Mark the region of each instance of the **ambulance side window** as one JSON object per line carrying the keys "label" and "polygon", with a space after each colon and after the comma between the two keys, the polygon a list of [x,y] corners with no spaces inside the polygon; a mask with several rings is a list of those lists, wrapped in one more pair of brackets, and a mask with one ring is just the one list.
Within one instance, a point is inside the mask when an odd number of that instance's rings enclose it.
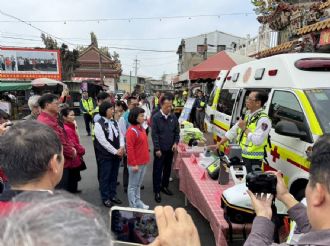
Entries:
{"label": "ambulance side window", "polygon": [[300,131],[306,131],[306,123],[305,125],[306,120],[302,109],[297,98],[293,93],[286,91],[275,91],[270,105],[269,116],[272,121],[272,125],[273,129],[280,120],[290,121],[296,124],[296,125]]}
{"label": "ambulance side window", "polygon": [[219,101],[217,106],[217,110],[220,112],[231,116],[232,114],[233,108],[238,92],[238,90],[236,89],[222,89],[220,93]]}

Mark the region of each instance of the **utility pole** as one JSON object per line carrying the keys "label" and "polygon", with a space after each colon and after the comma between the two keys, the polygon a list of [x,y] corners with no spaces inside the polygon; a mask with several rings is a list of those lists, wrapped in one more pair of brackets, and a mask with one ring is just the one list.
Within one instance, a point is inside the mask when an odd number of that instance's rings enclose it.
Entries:
{"label": "utility pole", "polygon": [[103,80],[103,76],[101,75],[103,75],[102,68],[102,61],[101,52],[99,49],[99,68],[100,80],[101,84],[104,84]]}
{"label": "utility pole", "polygon": [[206,60],[207,58],[207,52],[208,48],[207,39],[207,34],[205,34],[204,41],[204,47],[203,60]]}
{"label": "utility pole", "polygon": [[137,55],[134,61],[135,76],[136,84],[138,84],[137,72],[138,68],[138,64],[139,60],[137,59]]}
{"label": "utility pole", "polygon": [[130,78],[129,76],[130,80],[129,78],[130,84],[130,94],[131,92],[131,74],[132,72],[130,70]]}

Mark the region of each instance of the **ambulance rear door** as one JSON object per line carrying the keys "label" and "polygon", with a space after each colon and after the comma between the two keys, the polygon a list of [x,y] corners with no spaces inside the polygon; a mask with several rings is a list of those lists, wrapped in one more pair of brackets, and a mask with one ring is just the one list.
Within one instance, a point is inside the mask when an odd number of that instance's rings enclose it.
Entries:
{"label": "ambulance rear door", "polygon": [[214,121],[213,132],[217,135],[218,139],[223,137],[225,133],[225,132],[229,130],[231,125],[233,113],[234,113],[238,96],[241,89],[235,88],[223,88],[220,92],[219,100],[217,104],[216,110],[214,116]]}
{"label": "ambulance rear door", "polygon": [[205,114],[204,122],[205,128],[208,132],[212,132],[214,117],[216,110],[221,88],[222,87],[228,73],[228,70],[221,70],[215,82],[214,87],[210,95],[206,109]]}

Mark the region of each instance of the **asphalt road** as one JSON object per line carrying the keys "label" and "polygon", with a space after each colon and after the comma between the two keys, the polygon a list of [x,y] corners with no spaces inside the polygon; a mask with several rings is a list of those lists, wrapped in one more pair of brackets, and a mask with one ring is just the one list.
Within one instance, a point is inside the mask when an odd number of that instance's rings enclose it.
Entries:
{"label": "asphalt road", "polygon": [[[82,145],[87,149],[84,158],[88,169],[82,172],[82,180],[79,184],[79,187],[82,191],[81,198],[91,203],[97,207],[107,221],[109,218],[109,209],[103,206],[100,197],[98,186],[95,156],[91,138],[87,136],[82,116],[76,118],[78,125]],[[192,217],[198,230],[202,245],[205,246],[211,246],[215,245],[214,235],[209,225],[208,221],[204,219],[201,215],[192,205],[188,204],[185,208]],[[170,205],[175,208],[180,207],[184,207],[184,194],[179,191],[179,183],[173,174],[174,181],[170,183],[170,188],[174,194],[173,196],[167,196],[163,193],[161,205]],[[145,204],[149,205],[152,210],[157,204],[154,200],[154,194],[152,188],[152,159],[145,176],[144,183],[145,189],[140,193]],[[124,192],[122,179],[123,167],[121,167],[119,172],[118,181],[121,183],[117,187],[118,198],[122,200],[123,202],[122,206],[128,206],[127,194]],[[233,245],[242,245],[242,241],[235,241]],[[149,141],[151,152],[152,154],[152,144],[149,136]]]}

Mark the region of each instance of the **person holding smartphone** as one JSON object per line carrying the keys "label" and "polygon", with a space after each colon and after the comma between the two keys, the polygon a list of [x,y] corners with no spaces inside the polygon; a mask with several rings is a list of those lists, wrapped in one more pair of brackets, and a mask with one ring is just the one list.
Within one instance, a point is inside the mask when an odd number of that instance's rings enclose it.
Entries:
{"label": "person holding smartphone", "polygon": [[143,126],[144,120],[144,116],[145,110],[139,107],[131,109],[128,118],[129,123],[131,124],[126,133],[127,162],[128,166],[129,177],[128,186],[128,199],[130,207],[146,209],[150,207],[141,201],[140,191],[141,187],[146,171],[150,158],[149,155],[149,151],[148,138],[146,134],[146,131]]}

